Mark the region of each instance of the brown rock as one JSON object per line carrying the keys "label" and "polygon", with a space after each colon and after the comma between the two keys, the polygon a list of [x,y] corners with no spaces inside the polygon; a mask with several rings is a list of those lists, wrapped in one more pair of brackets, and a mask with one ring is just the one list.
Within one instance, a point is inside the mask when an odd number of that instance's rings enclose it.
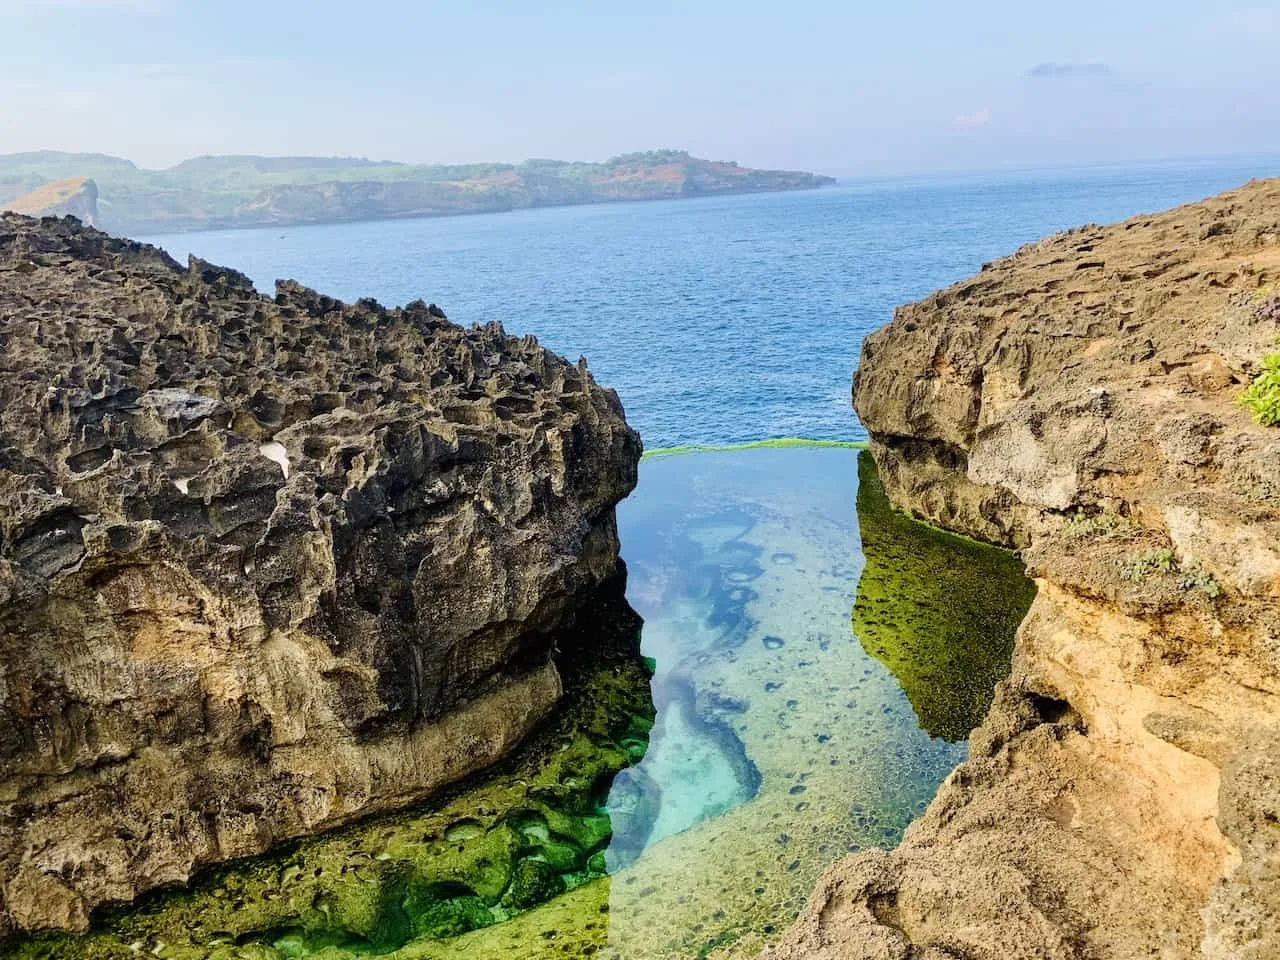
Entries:
{"label": "brown rock", "polygon": [[393,311],[368,300],[350,306],[288,282],[263,298],[242,275],[195,260],[184,270],[161,252],[62,221],[0,217],[0,928],[84,927],[91,908],[185,880],[201,865],[260,852],[275,842],[409,803],[502,757],[546,714],[561,693],[552,655],[560,628],[618,566],[614,505],[634,487],[640,446],[614,393],[528,338],[511,338],[496,326],[463,330],[421,301]]}
{"label": "brown rock", "polygon": [[971,759],[955,771],[896,851],[864,853],[834,867],[772,958],[1185,958],[1280,957],[1280,446],[1280,433],[1258,426],[1232,402],[1262,354],[1274,349],[1280,324],[1257,306],[1280,275],[1280,181],[1266,181],[1161,215],[1053,236],[986,267],[979,276],[898,311],[892,323],[866,340],[854,398],[889,496],[904,509],[954,530],[1022,548],[1040,592],[1018,635],[1013,672],[971,743]]}

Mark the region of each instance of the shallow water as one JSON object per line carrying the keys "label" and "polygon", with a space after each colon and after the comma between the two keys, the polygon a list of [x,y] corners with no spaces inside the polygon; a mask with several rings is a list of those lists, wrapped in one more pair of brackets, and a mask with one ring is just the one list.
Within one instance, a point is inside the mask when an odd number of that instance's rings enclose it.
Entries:
{"label": "shallow water", "polygon": [[[939,782],[966,756],[965,736],[1008,667],[1012,634],[1030,602],[1031,589],[1013,558],[891,515],[868,456],[862,454],[864,490],[859,491],[857,450],[800,448],[718,452],[645,461],[639,493],[619,508],[619,524],[629,568],[628,598],[645,620],[642,650],[657,663],[653,686],[657,715],[650,751],[634,770],[649,778],[660,798],[657,825],[643,854],[611,877],[608,951],[627,958],[749,957],[794,918],[824,867],[849,851],[897,844],[904,828],[932,798]],[[856,634],[851,627],[851,609],[874,606],[879,620]],[[928,728],[912,706],[911,687],[927,687]],[[933,576],[941,557],[956,574],[940,580]],[[669,763],[669,756],[696,758],[686,766]],[[927,614],[951,609],[945,624]],[[877,603],[886,590],[891,608]],[[742,800],[726,810],[726,797]]]}
{"label": "shallow water", "polygon": [[98,932],[88,939],[46,938],[23,944],[16,957],[135,957],[134,948],[169,960],[378,956],[424,960],[555,957],[730,958],[751,957],[792,920],[827,864],[851,851],[894,844],[967,750],[963,737],[988,704],[993,683],[1008,670],[1013,633],[1033,590],[1013,557],[911,522],[889,510],[867,455],[851,449],[791,448],[688,454],[644,461],[638,491],[618,509],[631,605],[645,619],[635,652],[636,615],[624,606],[595,609],[572,642],[613,650],[600,664],[567,652],[568,706],[519,756],[439,802],[309,841],[281,853],[215,871],[187,892],[163,895],[98,920]]}

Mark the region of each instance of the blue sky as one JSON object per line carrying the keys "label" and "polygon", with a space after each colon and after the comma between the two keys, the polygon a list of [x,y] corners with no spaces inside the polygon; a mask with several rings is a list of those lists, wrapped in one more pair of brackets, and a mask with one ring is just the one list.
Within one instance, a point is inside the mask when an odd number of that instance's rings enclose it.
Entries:
{"label": "blue sky", "polygon": [[1274,60],[1280,48],[1280,3],[1149,0],[953,3],[911,0],[872,4],[818,0],[803,2],[484,2],[187,2],[183,0],[0,0],[0,152],[45,148],[103,151],[157,167],[202,153],[337,154],[425,162],[523,159],[529,156],[590,159],[662,145],[759,166],[799,167],[842,175],[884,175],[1280,152],[1280,85],[1274,82]]}

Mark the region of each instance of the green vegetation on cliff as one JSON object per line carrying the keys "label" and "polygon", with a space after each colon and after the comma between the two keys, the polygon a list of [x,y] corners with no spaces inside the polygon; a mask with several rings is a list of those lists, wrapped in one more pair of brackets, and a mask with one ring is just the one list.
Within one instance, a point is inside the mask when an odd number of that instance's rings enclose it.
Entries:
{"label": "green vegetation on cliff", "polygon": [[834,182],[831,178],[803,172],[755,170],[730,162],[701,160],[683,151],[661,150],[623,155],[601,163],[533,159],[520,164],[487,163],[431,166],[339,158],[229,156],[194,158],[165,170],[143,170],[126,160],[102,155],[43,152],[0,156],[0,207],[53,181],[76,177],[92,178],[98,186],[101,225],[112,232],[139,233],[505,211],[531,207],[815,188]]}
{"label": "green vegetation on cliff", "polygon": [[[1253,379],[1249,386],[1238,398],[1238,403],[1252,414],[1255,422],[1263,426],[1280,426],[1280,352],[1263,355],[1261,372]],[[1254,318],[1261,321],[1280,322],[1280,294],[1272,284],[1252,296],[1256,306],[1253,311]]]}
{"label": "green vegetation on cliff", "polygon": [[1241,396],[1239,402],[1252,413],[1256,422],[1264,426],[1280,426],[1280,352],[1263,357],[1263,369]]}
{"label": "green vegetation on cliff", "polygon": [[13,212],[31,216],[61,216],[69,214],[77,217],[91,226],[97,223],[97,188],[94,180],[84,177],[73,177],[68,179],[49,181],[30,192],[9,201],[4,205]]}
{"label": "green vegetation on cliff", "polygon": [[859,581],[853,615],[853,630],[865,650],[894,673],[907,695],[924,731],[953,743],[965,739],[988,711],[996,683],[1008,675],[1014,636],[1035,595],[1034,583],[1026,578],[1022,563],[1011,553],[922,524],[893,508],[885,493],[869,451],[858,456],[857,514],[866,564]]}

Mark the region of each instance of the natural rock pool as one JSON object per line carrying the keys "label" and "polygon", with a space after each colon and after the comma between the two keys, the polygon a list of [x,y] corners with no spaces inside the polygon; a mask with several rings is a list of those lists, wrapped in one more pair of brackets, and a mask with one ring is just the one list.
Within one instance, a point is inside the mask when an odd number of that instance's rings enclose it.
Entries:
{"label": "natural rock pool", "polygon": [[[208,958],[212,960],[368,956],[423,960],[556,957],[749,958],[794,918],[824,867],[852,850],[893,845],[967,750],[963,739],[985,711],[994,684],[1008,669],[1013,636],[1034,591],[1013,556],[913,523],[889,509],[868,455],[851,449],[801,447],[678,454],[644,461],[638,491],[618,509],[630,606],[643,617],[640,660],[633,651],[638,620],[624,604],[603,603],[583,616],[561,659],[569,695],[557,718],[513,758],[482,778],[418,810],[364,823],[210,874],[187,891],[154,895],[134,907],[102,915],[88,938],[44,937],[10,945],[9,956]],[[598,661],[581,652],[603,646],[610,652]]]}

